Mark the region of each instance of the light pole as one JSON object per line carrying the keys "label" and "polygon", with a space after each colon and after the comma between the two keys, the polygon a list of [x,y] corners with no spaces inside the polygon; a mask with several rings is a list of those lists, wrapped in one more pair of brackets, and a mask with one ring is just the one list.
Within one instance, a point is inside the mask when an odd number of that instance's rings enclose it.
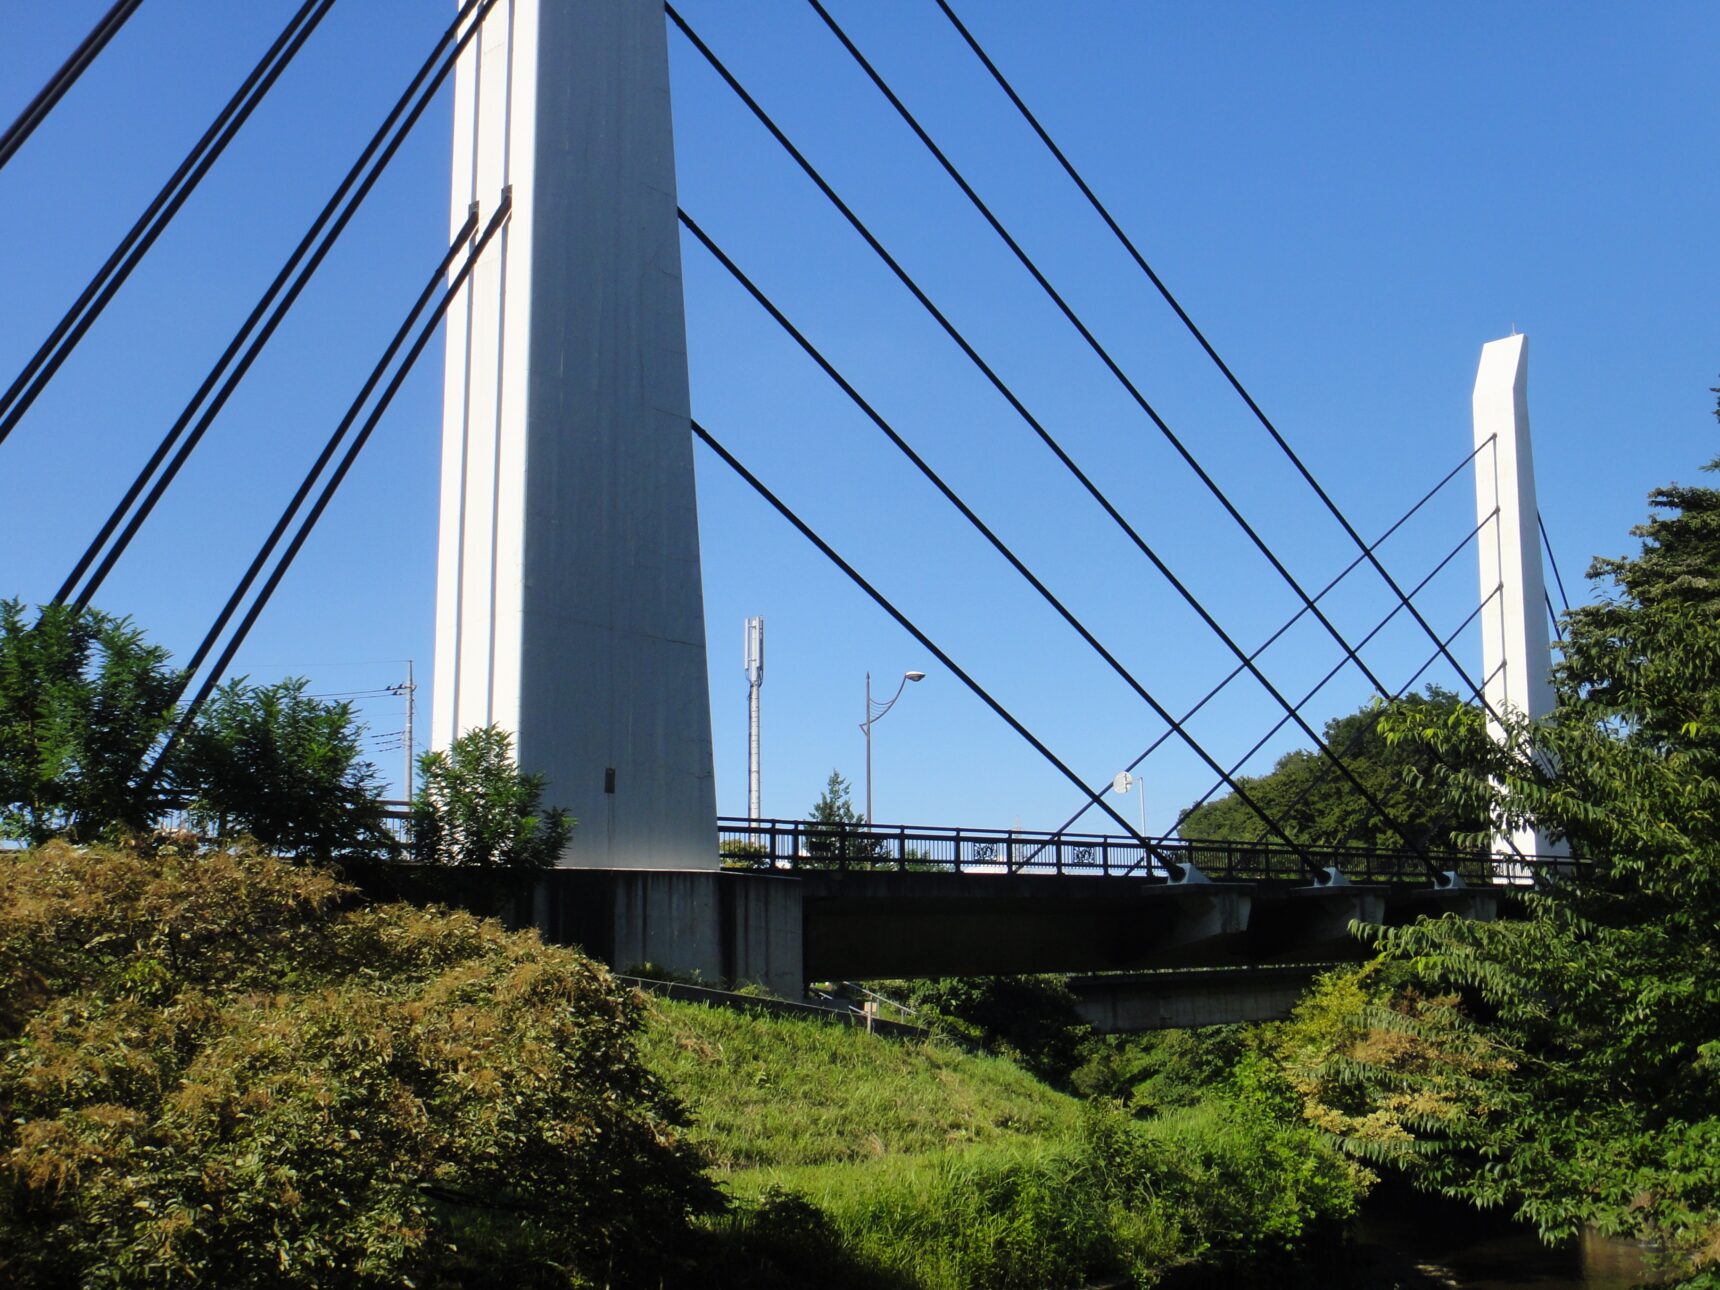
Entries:
{"label": "light pole", "polygon": [[881,704],[875,703],[872,696],[870,671],[866,675],[866,718],[860,725],[866,740],[866,802],[865,821],[869,828],[874,822],[872,806],[872,726],[894,706],[908,682],[917,682],[925,678],[925,673],[918,671],[905,671],[897,690],[890,700]]}
{"label": "light pole", "polygon": [[1146,811],[1144,777],[1132,775],[1130,771],[1125,770],[1118,773],[1112,781],[1112,789],[1119,794],[1126,794],[1133,788],[1138,790],[1140,799],[1141,836],[1146,838]]}
{"label": "light pole", "polygon": [[745,667],[749,687],[748,802],[750,819],[756,822],[761,816],[760,717],[760,692],[764,671],[764,618],[750,616],[746,621],[745,650]]}

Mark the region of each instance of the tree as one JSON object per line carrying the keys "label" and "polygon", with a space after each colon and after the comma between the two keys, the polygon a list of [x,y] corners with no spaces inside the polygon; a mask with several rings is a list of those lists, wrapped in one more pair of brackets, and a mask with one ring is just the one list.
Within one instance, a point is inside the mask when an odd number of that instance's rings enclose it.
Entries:
{"label": "tree", "polygon": [[8,857],[0,877],[0,1282],[14,1286],[129,1285],[253,1287],[514,1286],[658,1286],[686,1281],[687,1217],[722,1205],[684,1133],[685,1114],[635,1050],[644,1002],[585,955],[459,912],[363,904],[327,871],[240,849],[161,853],[52,844]]}
{"label": "tree", "polygon": [[175,759],[176,778],[193,795],[189,808],[194,821],[224,839],[247,834],[274,854],[322,861],[386,851],[394,844],[383,828],[379,773],[361,756],[360,729],[354,725],[350,704],[324,702],[306,694],[307,681],[293,677],[269,686],[252,685],[241,677],[217,689],[183,742],[183,753]]}
{"label": "tree", "polygon": [[128,619],[62,605],[42,606],[31,623],[21,601],[0,601],[0,833],[38,843],[60,833],[82,842],[118,831],[148,829],[160,811],[157,784],[145,773],[173,723],[182,676],[168,667],[166,650],[147,644]]}
{"label": "tree", "polygon": [[414,854],[421,863],[492,868],[539,868],[553,866],[566,846],[575,822],[563,808],[543,809],[544,776],[522,772],[513,758],[511,736],[494,725],[471,730],[454,740],[448,751],[424,753],[418,764],[422,785],[412,807]]}
{"label": "tree", "polygon": [[[1650,500],[1677,513],[1642,525],[1639,556],[1596,562],[1591,576],[1610,584],[1605,599],[1567,617],[1564,657],[1554,672],[1558,706],[1537,724],[1508,715],[1505,742],[1495,743],[1477,712],[1462,707],[1437,720],[1428,711],[1393,711],[1383,723],[1388,740],[1436,749],[1449,767],[1435,772],[1457,811],[1490,815],[1488,830],[1531,822],[1570,843],[1576,869],[1522,893],[1527,917],[1486,924],[1446,919],[1376,932],[1379,945],[1428,999],[1448,998],[1441,1026],[1462,1028],[1505,1063],[1475,1076],[1474,1108],[1432,1139],[1441,1147],[1427,1182],[1481,1204],[1508,1204],[1552,1238],[1582,1227],[1665,1240],[1712,1284],[1720,1284],[1720,618],[1705,570],[1720,570],[1720,490],[1662,489]],[[1376,1009],[1373,1024],[1401,1030]]]}
{"label": "tree", "polygon": [[[1294,841],[1317,845],[1358,845],[1394,850],[1413,847],[1450,848],[1453,835],[1473,834],[1482,828],[1485,816],[1455,811],[1429,777],[1438,760],[1432,749],[1419,744],[1388,741],[1380,729],[1383,707],[1372,705],[1325,723],[1323,740],[1407,832],[1407,837],[1391,826],[1321,752],[1297,749],[1283,755],[1267,775],[1240,777],[1244,792],[1279,822]],[[1179,835],[1190,840],[1250,842],[1270,833],[1258,814],[1233,793],[1186,810],[1178,824]],[[1444,720],[1461,705],[1456,695],[1434,685],[1399,702],[1399,711],[1422,713],[1429,723]]]}
{"label": "tree", "polygon": [[880,846],[875,840],[856,835],[857,831],[864,830],[867,822],[852,803],[850,783],[833,768],[823,793],[814,806],[808,818],[815,826],[807,830],[807,852],[816,857],[843,857],[853,860],[873,860],[880,855]]}

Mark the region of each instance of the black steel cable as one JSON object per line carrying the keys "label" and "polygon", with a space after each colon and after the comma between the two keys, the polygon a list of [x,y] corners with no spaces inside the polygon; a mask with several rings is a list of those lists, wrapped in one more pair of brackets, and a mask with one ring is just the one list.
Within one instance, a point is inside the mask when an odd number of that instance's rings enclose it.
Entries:
{"label": "black steel cable", "polygon": [[[467,0],[451,25],[446,29],[304,235],[109,516],[55,596],[55,603],[74,598],[74,589],[100,555],[101,559],[84,588],[76,591],[74,603],[81,607],[91,600],[323,262],[423,114],[496,0]],[[148,484],[150,490],[104,556],[103,549]],[[195,418],[197,422],[152,486],[150,481]],[[262,330],[254,330],[267,313]]]}
{"label": "black steel cable", "polygon": [[[802,155],[714,56],[671,5],[665,5],[668,13],[767,127],[876,252],[953,339],[968,357],[1074,476],[1122,530],[1146,556],[1215,634],[1223,641],[1263,687],[1289,712],[1290,705],[1204,607],[1137,531],[1098,488],[970,344],[886,250]],[[835,372],[739,268],[698,226],[682,213],[683,221],[730,272],[781,325],[834,377]],[[1179,727],[1168,711],[1149,697],[1149,701],[1154,708],[1209,765],[1217,766],[1195,740]],[[1313,741],[1329,755],[1317,733],[1303,722],[1299,722]],[[887,430],[899,447],[903,448],[923,471],[928,470],[893,433]],[[866,405],[845,381],[836,376],[843,388],[872,415]],[[1345,768],[1346,775],[1365,796],[1369,796],[1367,789]],[[1118,664],[1119,674],[1134,684],[1133,678]],[[1089,637],[1089,642],[1109,659],[1108,653]],[[970,522],[979,523],[964,507],[964,514],[970,515]],[[1292,845],[1296,845],[1288,836],[1280,834]],[[1263,815],[1261,819],[1269,821],[1271,817]],[[1388,812],[1384,818],[1391,819]],[[1383,804],[1378,808],[1384,812]]]}
{"label": "black steel cable", "polygon": [[1547,564],[1552,570],[1557,588],[1560,593],[1560,600],[1566,614],[1570,613],[1571,607],[1548,533],[1540,512],[1537,509],[1537,524],[1547,559]]}
{"label": "black steel cable", "polygon": [[[1455,546],[1409,592],[1410,598],[1415,597],[1461,553],[1493,518],[1491,514],[1480,522]],[[1289,718],[1281,718],[1231,768],[1233,776],[1282,729]],[[1329,670],[1298,702],[1297,708],[1305,707],[1343,669],[1341,662]],[[1390,624],[1404,608],[1401,603],[1393,606],[1359,643],[1359,647],[1365,646]],[[1200,797],[1189,810],[1196,809],[1207,802],[1225,785],[1221,780]],[[1319,779],[1323,779],[1325,769],[1322,765]]]}
{"label": "black steel cable", "polygon": [[[225,672],[394,398],[465,284],[485,248],[507,221],[512,205],[511,188],[503,191],[500,203],[426,320],[371,410],[334,469],[193,698],[184,711],[150,771],[151,779],[160,771]],[[364,398],[374,389],[386,362],[386,354],[347,413],[346,422],[355,418]],[[421,310],[421,299],[415,302],[407,322]]]}
{"label": "black steel cable", "polygon": [[284,535],[353,424],[357,414],[408,337],[413,323],[446,277],[450,266],[478,229],[478,211],[473,209],[401,324],[348,411],[331,434],[263,544],[184,669],[188,676],[198,671]]}
{"label": "black steel cable", "polygon": [[[1063,775],[1084,792],[1089,791],[1077,774],[907,617],[738,460],[696,420],[691,421],[691,429],[719,457],[915,639]],[[1183,866],[1154,845],[1101,797],[1094,801],[1176,878],[1183,874]]]}
{"label": "black steel cable", "polygon": [[138,8],[143,0],[117,0],[0,137],[0,170],[4,167]]}
{"label": "black steel cable", "polygon": [[940,148],[897,95],[818,0],[807,0],[847,51],[1047,295],[1139,407],[1145,412],[1168,442],[1279,575],[1296,594],[1379,693],[1386,694],[1386,686],[1354,652],[1341,633],[1312,602],[1310,596],[1129,377]]}
{"label": "black steel cable", "polygon": [[6,439],[210,169],[330,9],[336,0],[306,0],[199,140],[26,365],[0,398],[0,444]]}
{"label": "black steel cable", "polygon": [[[802,332],[750,278],[688,213],[681,211],[681,222],[740,285],[803,350],[855,405],[913,465],[944,497],[992,546],[1029,584],[1077,633],[1094,651],[1165,722],[1169,724],[1202,761],[1221,775],[1224,771],[1195,738],[1178,724],[1170,711],[1134,676],[1065,605],[1013,551],[974,511],[925,461],[913,448],[853,386]],[[1258,808],[1254,809],[1264,823],[1290,846],[1297,846],[1294,840],[1279,828],[1272,816]],[[1225,641],[1228,637],[1184,587],[1183,594],[1198,613],[1205,616],[1209,625]],[[1183,585],[1143,541],[1142,546],[1175,588]],[[1249,802],[1246,789],[1236,783],[1232,790],[1242,794],[1243,802]],[[1261,683],[1272,693],[1277,693],[1261,675]]]}
{"label": "black steel cable", "polygon": [[[1358,548],[1368,551],[1360,535],[1172,293],[1004,75],[945,0],[935,2],[1013,104],[1175,314]],[[1467,671],[1446,648],[1440,652],[1461,679],[1485,705],[1482,687],[1473,684]],[[1368,561],[1402,603],[1409,604],[1404,592],[1383,564],[1369,554]],[[1409,610],[1428,638],[1437,643],[1441,638],[1412,604]]]}
{"label": "black steel cable", "polygon": [[[1430,501],[1478,455],[1485,443],[1474,449],[1376,539],[1373,545],[1376,549],[1392,536]],[[1239,663],[1181,716],[1181,722],[1188,723],[1211,701],[1247,669]],[[1250,660],[1257,660],[1307,613],[1306,609],[1300,609],[1250,654]],[[1136,758],[1122,769],[1132,773],[1169,738],[1171,731],[1167,729],[1151,742]],[[1315,601],[1322,599],[1339,585],[1362,562],[1359,556],[1315,594]],[[1054,838],[1062,835],[1084,815],[1088,807],[1083,806],[1052,833]],[[1283,727],[1281,721],[1275,730]]]}
{"label": "black steel cable", "polygon": [[[1058,291],[826,9],[818,0],[807,1],[884,97],[1097,356],[1264,557],[1381,696],[1388,694],[1386,685],[1348,643],[1344,636],[1316,605],[1301,584],[1264,541]],[[1482,686],[1473,686],[1475,696],[1491,715],[1495,715]],[[1461,679],[1470,684],[1468,676],[1446,652]],[[1366,797],[1372,798],[1353,776],[1345,775]],[[1317,736],[1313,736],[1318,747],[1325,751]],[[1420,614],[1410,605],[1412,616]]]}
{"label": "black steel cable", "polygon": [[[1465,618],[1450,635],[1441,639],[1439,649],[1401,686],[1389,697],[1393,700],[1399,699],[1411,689],[1425,672],[1437,662],[1453,640],[1477,618],[1488,603],[1503,592],[1503,583],[1496,586]],[[1306,784],[1289,806],[1293,812],[1327,779],[1323,765],[1313,778]],[[1363,728],[1357,727],[1346,742],[1346,749],[1354,748],[1364,733]],[[1517,858],[1523,858],[1521,850],[1513,845],[1512,849]],[[1483,681],[1484,686],[1497,672],[1497,670]]]}

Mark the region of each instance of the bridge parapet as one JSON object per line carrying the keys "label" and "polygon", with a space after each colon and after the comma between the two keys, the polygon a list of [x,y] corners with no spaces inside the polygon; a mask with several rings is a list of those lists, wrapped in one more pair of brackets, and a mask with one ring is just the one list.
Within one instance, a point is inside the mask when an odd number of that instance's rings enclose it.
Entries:
{"label": "bridge parapet", "polygon": [[1571,864],[1567,857],[1543,861],[1470,852],[1421,852],[1352,846],[1294,846],[1270,842],[1251,843],[1046,832],[938,826],[842,824],[799,820],[752,820],[726,816],[718,821],[719,849],[725,868],[767,871],[894,871],[969,874],[1026,874],[1080,877],[1131,877],[1175,883],[1189,867],[1213,881],[1230,883],[1283,882],[1327,886],[1334,871],[1352,884],[1426,887],[1446,884],[1439,875],[1456,874],[1460,885],[1521,884],[1546,866]]}

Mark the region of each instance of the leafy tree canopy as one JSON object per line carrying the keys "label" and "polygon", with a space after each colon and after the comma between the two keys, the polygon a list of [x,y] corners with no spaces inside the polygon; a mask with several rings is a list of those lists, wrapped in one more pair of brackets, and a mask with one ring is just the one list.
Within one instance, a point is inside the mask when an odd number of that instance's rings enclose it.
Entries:
{"label": "leafy tree canopy", "polygon": [[273,854],[321,860],[388,850],[392,844],[382,825],[379,774],[364,758],[349,704],[322,701],[306,694],[307,681],[294,677],[269,686],[252,685],[243,677],[219,688],[200,713],[172,766],[176,780],[194,795],[190,807],[193,819],[222,838],[248,834]]}
{"label": "leafy tree canopy", "polygon": [[[1458,1055],[1413,1088],[1457,1090],[1465,1104],[1443,1124],[1407,1125],[1439,1148],[1424,1173],[1426,1182],[1485,1205],[1504,1203],[1554,1237],[1582,1226],[1661,1239],[1690,1259],[1694,1274],[1720,1285],[1720,613],[1699,570],[1720,568],[1720,490],[1657,490],[1654,504],[1673,511],[1638,530],[1648,538],[1640,557],[1597,562],[1593,575],[1609,584],[1607,600],[1568,616],[1564,659],[1553,671],[1559,706],[1539,724],[1511,718],[1504,744],[1490,740],[1482,717],[1463,707],[1436,721],[1423,709],[1394,710],[1383,724],[1389,741],[1438,750],[1453,769],[1435,771],[1458,813],[1484,813],[1504,827],[1531,822],[1568,841],[1581,867],[1522,895],[1528,917],[1489,924],[1442,919],[1377,933],[1380,945],[1421,1000],[1407,1017],[1398,991],[1356,1007],[1367,1028],[1386,1037],[1442,1035],[1438,1048]],[[1346,1075],[1353,1087],[1366,1076],[1378,1095],[1412,1075],[1370,1058]]]}
{"label": "leafy tree canopy", "polygon": [[158,815],[158,795],[144,774],[173,723],[181,676],[168,667],[166,650],[148,644],[128,619],[60,605],[43,606],[32,620],[21,601],[0,601],[0,833],[37,842],[62,834],[84,842],[117,831],[146,829]]}
{"label": "leafy tree canopy", "polygon": [[850,859],[869,860],[877,858],[881,853],[880,844],[870,839],[853,836],[853,830],[865,828],[865,816],[853,805],[850,782],[833,768],[823,793],[814,805],[808,818],[816,827],[807,830],[807,851],[814,856],[842,856]]}
{"label": "leafy tree canopy", "polygon": [[413,804],[413,838],[416,858],[422,863],[491,868],[537,868],[553,866],[565,848],[575,822],[563,808],[543,808],[544,776],[522,772],[513,757],[511,736],[497,726],[474,728],[456,739],[447,751],[424,753],[418,764],[422,784]]}
{"label": "leafy tree canopy", "polygon": [[351,892],[322,870],[251,853],[158,854],[53,843],[0,864],[0,1283],[25,1287],[105,1284],[267,1287],[662,1285],[679,1283],[686,1271],[665,1268],[690,1215],[721,1204],[681,1132],[683,1112],[634,1051],[643,1002],[583,955],[460,913],[353,904]]}
{"label": "leafy tree canopy", "polygon": [[[1391,850],[1417,846],[1442,850],[1451,846],[1453,834],[1474,834],[1486,819],[1470,809],[1456,809],[1428,779],[1438,759],[1432,748],[1414,743],[1388,741],[1380,727],[1382,707],[1370,706],[1326,722],[1322,738],[1410,836],[1395,830],[1320,752],[1296,749],[1282,756],[1269,774],[1239,779],[1244,791],[1283,826],[1293,840],[1316,845],[1363,845]],[[1182,837],[1194,840],[1249,842],[1270,835],[1259,814],[1233,793],[1185,810],[1177,828]],[[1419,713],[1429,724],[1446,720],[1461,706],[1456,694],[1431,685],[1424,693],[1400,700],[1400,709]]]}

